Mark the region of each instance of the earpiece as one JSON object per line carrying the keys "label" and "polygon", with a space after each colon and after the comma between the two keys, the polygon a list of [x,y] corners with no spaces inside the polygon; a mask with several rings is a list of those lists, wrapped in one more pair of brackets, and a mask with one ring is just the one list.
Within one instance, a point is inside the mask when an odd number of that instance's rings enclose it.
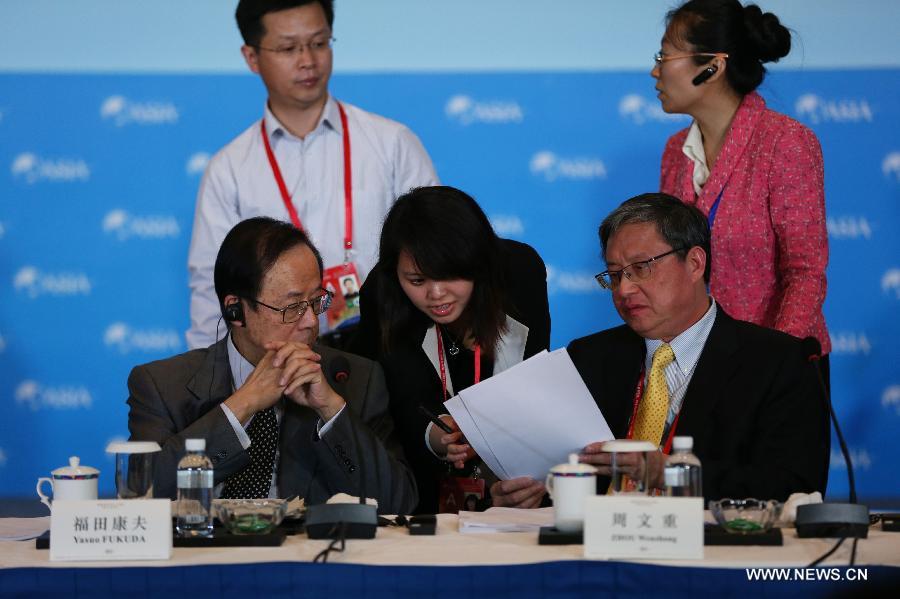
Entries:
{"label": "earpiece", "polygon": [[716,73],[718,69],[716,65],[711,65],[706,68],[693,79],[692,82],[694,86],[698,86],[710,79]]}
{"label": "earpiece", "polygon": [[223,316],[226,321],[244,326],[246,325],[242,306],[240,302],[238,301],[225,306]]}

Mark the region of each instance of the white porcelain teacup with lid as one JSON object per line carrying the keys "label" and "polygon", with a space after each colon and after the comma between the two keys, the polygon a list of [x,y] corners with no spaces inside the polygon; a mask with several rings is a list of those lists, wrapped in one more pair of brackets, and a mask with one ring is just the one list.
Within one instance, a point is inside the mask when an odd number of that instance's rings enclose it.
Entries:
{"label": "white porcelain teacup with lid", "polygon": [[52,492],[52,500],[96,500],[98,495],[98,484],[99,470],[88,466],[80,466],[80,458],[72,455],[69,459],[69,465],[55,469],[51,473],[51,478],[43,477],[38,479],[36,489],[41,501],[49,508],[51,507],[51,498],[42,492],[42,485],[45,481],[50,484]]}
{"label": "white porcelain teacup with lid", "polygon": [[578,459],[578,455],[573,453],[568,456],[568,462],[553,467],[547,477],[546,486],[553,502],[554,512],[554,525],[558,531],[571,533],[578,532],[583,529],[585,501],[587,497],[596,495],[596,479],[597,469],[592,465],[580,463]]}

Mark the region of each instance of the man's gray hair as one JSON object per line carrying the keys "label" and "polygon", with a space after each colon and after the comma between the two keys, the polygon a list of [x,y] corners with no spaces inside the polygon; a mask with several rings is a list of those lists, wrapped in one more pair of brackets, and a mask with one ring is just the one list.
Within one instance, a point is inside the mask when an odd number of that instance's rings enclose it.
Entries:
{"label": "man's gray hair", "polygon": [[645,193],[625,201],[605,218],[599,228],[599,235],[604,256],[609,238],[625,225],[643,223],[653,223],[661,236],[672,249],[679,249],[678,255],[683,261],[689,249],[696,247],[703,249],[707,256],[704,280],[709,283],[711,264],[710,228],[706,217],[696,207],[685,204],[671,195],[660,193]]}

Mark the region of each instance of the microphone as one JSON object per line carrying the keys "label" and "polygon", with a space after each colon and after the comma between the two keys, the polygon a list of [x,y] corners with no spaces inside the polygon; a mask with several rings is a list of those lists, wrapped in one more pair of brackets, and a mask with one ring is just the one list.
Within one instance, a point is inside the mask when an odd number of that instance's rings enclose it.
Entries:
{"label": "microphone", "polygon": [[[337,383],[344,384],[350,379],[351,367],[349,360],[343,355],[338,355],[329,362],[328,371]],[[366,495],[364,469],[361,459],[357,461],[360,463],[361,483],[361,495],[359,503],[365,505]],[[359,447],[355,428],[351,429],[355,446]]]}
{"label": "microphone", "polygon": [[[344,539],[355,538],[366,539],[375,537],[378,519],[376,506],[366,504],[366,481],[365,464],[360,452],[359,441],[355,424],[351,422],[350,429],[360,475],[360,493],[359,504],[321,504],[308,506],[305,520],[305,528],[309,539]],[[329,361],[325,370],[337,383],[344,384],[349,380],[351,372],[350,362],[345,355],[339,353]],[[349,402],[344,409],[350,410]],[[346,417],[351,418],[349,412]]]}
{"label": "microphone", "polygon": [[806,356],[808,361],[813,362],[819,361],[821,357],[821,345],[817,338],[811,336],[801,339],[801,349],[804,356]]}
{"label": "microphone", "polygon": [[339,355],[330,361],[329,366],[329,372],[336,382],[340,383],[344,383],[348,381],[350,377],[351,369],[349,361],[345,356]]}
{"label": "microphone", "polygon": [[827,503],[798,506],[795,525],[798,537],[867,538],[869,522],[868,508],[864,505],[857,504],[857,497],[851,457],[832,404],[829,390],[824,381],[818,362],[821,357],[821,345],[815,337],[806,337],[801,342],[802,353],[814,367],[827,412],[833,425],[847,468],[849,492],[849,503]]}

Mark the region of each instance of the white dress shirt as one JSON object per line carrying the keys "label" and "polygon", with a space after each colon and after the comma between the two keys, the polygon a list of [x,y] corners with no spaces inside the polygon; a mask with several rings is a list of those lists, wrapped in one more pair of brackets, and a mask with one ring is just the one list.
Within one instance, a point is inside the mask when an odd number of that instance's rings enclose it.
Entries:
{"label": "white dress shirt", "polygon": [[[257,121],[211,159],[199,188],[188,260],[191,294],[191,327],[186,336],[189,348],[207,347],[215,341],[216,327],[220,312],[213,281],[213,268],[221,242],[232,227],[242,220],[257,216],[266,216],[291,221],[271,169]],[[350,256],[362,281],[377,261],[379,238],[384,217],[398,196],[415,187],[439,184],[432,163],[418,137],[403,125],[343,102],[347,116],[351,146],[353,213],[353,250]],[[326,268],[344,263],[345,207],[343,165],[343,130],[336,100],[329,97],[317,127],[302,139],[289,133],[266,106],[265,123],[271,146],[301,223],[322,255]],[[328,325],[323,317],[320,322],[323,332]]]}

